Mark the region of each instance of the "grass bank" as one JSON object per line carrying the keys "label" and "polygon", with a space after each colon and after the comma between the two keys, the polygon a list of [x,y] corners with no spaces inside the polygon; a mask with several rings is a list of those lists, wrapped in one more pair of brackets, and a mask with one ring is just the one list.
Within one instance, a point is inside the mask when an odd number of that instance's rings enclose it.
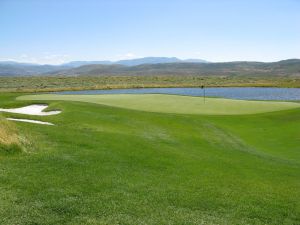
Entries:
{"label": "grass bank", "polygon": [[8,121],[0,115],[0,156],[7,155],[24,152],[28,146],[29,145],[29,141],[25,136],[25,135],[20,134],[17,128],[14,123]]}

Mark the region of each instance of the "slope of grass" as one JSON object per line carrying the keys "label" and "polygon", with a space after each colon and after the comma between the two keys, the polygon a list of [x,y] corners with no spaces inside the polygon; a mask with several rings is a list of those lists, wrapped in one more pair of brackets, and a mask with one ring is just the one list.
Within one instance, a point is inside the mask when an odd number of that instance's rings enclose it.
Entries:
{"label": "slope of grass", "polygon": [[155,94],[124,94],[102,95],[49,95],[30,95],[18,97],[19,100],[58,100],[77,101],[101,104],[117,107],[153,112],[189,114],[225,115],[251,114],[258,113],[262,113],[282,110],[286,110],[300,107],[300,103],[284,102],[256,101],[248,101],[227,99],[215,98],[209,98],[186,96]]}
{"label": "slope of grass", "polygon": [[22,139],[18,133],[18,132],[14,124],[6,120],[2,117],[0,115],[0,155],[5,154],[9,154],[19,152],[23,151],[22,150]]}
{"label": "slope of grass", "polygon": [[[15,123],[20,132],[33,136],[38,144],[37,152],[0,158],[0,224],[150,224],[203,224],[219,225],[300,225],[300,141],[299,137],[300,117],[300,108],[262,114],[217,116],[172,114],[137,111],[98,104],[54,100],[49,102],[51,107],[60,108],[63,113],[46,118],[57,126],[44,126],[35,124]],[[10,104],[15,96],[2,94],[0,106]],[[26,104],[25,100],[17,104]]]}
{"label": "slope of grass", "polygon": [[11,123],[10,123],[6,120],[4,118],[0,117],[0,142],[1,144],[5,144],[9,145],[10,144],[18,143],[16,132],[14,128]]}

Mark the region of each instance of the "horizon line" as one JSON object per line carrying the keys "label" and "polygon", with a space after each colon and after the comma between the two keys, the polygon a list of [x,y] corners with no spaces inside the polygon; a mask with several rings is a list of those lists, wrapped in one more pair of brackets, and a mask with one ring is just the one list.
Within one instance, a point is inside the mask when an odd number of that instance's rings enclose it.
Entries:
{"label": "horizon line", "polygon": [[[140,59],[151,58],[167,58],[171,59],[173,58],[184,61],[187,60],[202,60],[205,62],[189,62],[192,63],[222,63],[241,62],[253,62],[268,63],[272,63],[289,60],[300,60],[300,58],[289,58],[273,61],[267,61],[247,60],[241,60],[221,61],[209,61],[204,59],[198,58],[186,58],[186,59],[175,57],[154,56],[153,56],[148,56],[144,57],[140,57],[127,59],[113,60],[75,60],[67,61],[59,63],[43,63],[23,61],[12,59],[6,59],[4,60],[0,59],[0,63],[6,63],[4,62],[11,63],[28,64],[44,66],[45,65],[50,65],[57,66],[67,64],[74,62],[109,62],[113,63],[123,61],[127,61]],[[158,64],[156,63],[145,63],[148,64]],[[175,62],[168,62],[171,63],[177,63]],[[164,64],[166,63],[161,63]]]}

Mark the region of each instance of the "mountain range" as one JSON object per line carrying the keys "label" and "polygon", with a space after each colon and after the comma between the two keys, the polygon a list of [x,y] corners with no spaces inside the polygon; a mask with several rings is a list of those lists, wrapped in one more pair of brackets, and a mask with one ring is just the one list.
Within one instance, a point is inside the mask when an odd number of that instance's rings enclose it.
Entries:
{"label": "mountain range", "polygon": [[19,76],[42,75],[80,76],[85,75],[101,76],[108,75],[193,75],[216,75],[220,76],[237,75],[245,75],[250,76],[263,75],[286,76],[300,76],[300,59],[294,59],[284,60],[277,62],[266,63],[262,62],[249,62],[245,61],[235,62],[213,63],[197,59],[182,60],[174,57],[170,58],[166,57],[148,57],[144,58],[127,60],[122,60],[114,62],[110,61],[74,61],[59,65],[43,65],[5,61],[0,62],[0,76]]}
{"label": "mountain range", "polygon": [[144,64],[150,64],[173,63],[187,62],[204,63],[208,63],[207,61],[199,59],[192,59],[182,60],[175,57],[146,57],[144,58],[132,59],[128,60],[112,61],[73,61],[59,65],[44,65],[29,63],[21,63],[13,61],[0,61],[0,76],[17,76],[38,75],[42,75],[50,73],[51,74],[60,73],[60,71],[70,69],[77,68],[82,66],[91,65],[115,65],[132,66],[136,66]]}
{"label": "mountain range", "polygon": [[179,59],[175,57],[143,57],[145,58],[130,59],[126,60],[112,61],[73,61],[62,65],[66,66],[77,67],[81,66],[94,64],[109,65],[115,64],[127,66],[135,66],[145,64],[152,64],[171,63],[189,62],[202,63],[207,63],[209,62],[201,59],[187,59],[185,60]]}

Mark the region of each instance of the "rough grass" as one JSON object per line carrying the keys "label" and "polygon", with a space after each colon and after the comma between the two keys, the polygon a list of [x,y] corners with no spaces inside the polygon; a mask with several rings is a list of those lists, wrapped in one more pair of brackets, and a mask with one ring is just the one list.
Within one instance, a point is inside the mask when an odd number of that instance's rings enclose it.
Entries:
{"label": "rough grass", "polygon": [[10,122],[6,120],[0,116],[0,153],[10,153],[19,152],[22,150],[20,138],[16,127]]}
{"label": "rough grass", "polygon": [[209,98],[186,96],[155,94],[114,94],[112,95],[30,95],[18,97],[19,100],[58,100],[77,101],[101,104],[117,107],[153,112],[155,112],[189,114],[223,115],[229,115],[250,114],[261,113],[284,110],[292,109],[300,107],[300,103],[284,102],[258,101],[232,100],[233,99]]}
{"label": "rough grass", "polygon": [[[216,116],[157,113],[132,110],[91,103],[62,101],[43,101],[62,110],[61,114],[47,118],[48,122],[53,122],[57,126],[44,126],[36,124],[15,123],[20,133],[34,136],[39,148],[34,154],[18,154],[13,157],[5,156],[0,158],[0,224],[85,224],[90,225],[101,224],[114,225],[123,224],[168,225],[300,225],[300,140],[299,136],[300,118],[300,109],[294,109],[261,114]],[[0,106],[12,104],[15,96],[1,94]],[[26,101],[16,101],[20,104],[26,104]]]}
{"label": "rough grass", "polygon": [[13,126],[14,125],[3,118],[0,117],[0,143],[3,144],[7,145],[14,144],[18,144],[19,142],[17,133],[16,128]]}

